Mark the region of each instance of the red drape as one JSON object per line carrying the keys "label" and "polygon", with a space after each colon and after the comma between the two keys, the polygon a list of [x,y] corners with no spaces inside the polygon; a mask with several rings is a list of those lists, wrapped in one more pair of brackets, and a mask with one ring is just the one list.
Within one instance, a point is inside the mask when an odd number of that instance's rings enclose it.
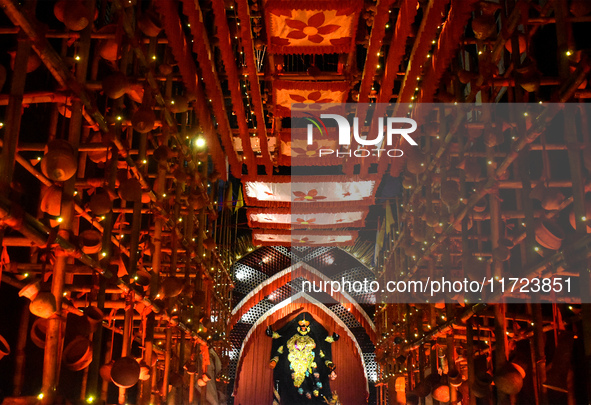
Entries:
{"label": "red drape", "polygon": [[273,382],[273,372],[268,366],[270,358],[272,341],[265,333],[267,326],[271,325],[274,330],[279,329],[302,311],[307,311],[330,332],[336,331],[342,338],[332,346],[333,361],[337,366],[337,379],[331,382],[331,389],[337,392],[343,405],[358,405],[367,403],[366,378],[361,361],[353,342],[337,323],[327,314],[315,305],[308,303],[293,303],[279,310],[259,325],[249,340],[250,344],[245,346],[238,366],[235,383],[235,405],[271,405],[273,398],[272,386]]}

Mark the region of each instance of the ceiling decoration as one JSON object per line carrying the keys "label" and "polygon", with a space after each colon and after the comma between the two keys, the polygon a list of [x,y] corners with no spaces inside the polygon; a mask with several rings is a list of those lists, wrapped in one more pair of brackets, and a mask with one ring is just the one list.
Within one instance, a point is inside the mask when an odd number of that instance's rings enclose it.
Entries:
{"label": "ceiling decoration", "polygon": [[355,204],[369,205],[373,204],[376,179],[373,175],[362,179],[357,177],[333,176],[277,176],[269,177],[257,176],[259,177],[246,179],[244,183],[244,195],[246,203],[250,206],[279,207],[287,207],[294,203],[310,204],[315,207],[344,206]]}
{"label": "ceiling decoration", "polygon": [[311,110],[321,109],[323,104],[339,104],[345,102],[348,96],[350,87],[350,83],[345,81],[335,82],[330,82],[326,81],[320,82],[296,81],[277,80],[274,84],[274,91],[275,115],[282,117],[289,117],[291,113],[292,104],[302,105]]}
{"label": "ceiling decoration", "polygon": [[329,211],[320,211],[314,208],[302,207],[299,203],[291,208],[247,208],[247,215],[248,223],[251,228],[284,229],[300,229],[304,228],[309,229],[317,229],[341,227],[362,227],[364,224],[364,219],[368,212],[369,207],[357,209],[350,208],[332,209]]}
{"label": "ceiling decoration", "polygon": [[297,245],[308,246],[340,246],[353,245],[358,236],[358,232],[350,230],[344,231],[312,230],[304,231],[296,230],[292,231],[288,230],[276,230],[271,229],[267,230],[253,230],[253,240],[256,245],[263,245],[272,246],[276,245],[285,246]]}
{"label": "ceiling decoration", "polygon": [[326,1],[296,1],[270,0],[265,5],[265,15],[267,22],[269,52],[277,54],[311,54],[334,53],[348,53],[354,44],[358,18],[363,3],[355,0],[336,1],[332,0]]}

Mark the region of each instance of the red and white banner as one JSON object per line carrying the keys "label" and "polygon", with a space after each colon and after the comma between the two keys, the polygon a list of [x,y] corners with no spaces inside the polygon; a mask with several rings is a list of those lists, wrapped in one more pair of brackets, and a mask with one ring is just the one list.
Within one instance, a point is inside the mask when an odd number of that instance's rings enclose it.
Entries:
{"label": "red and white banner", "polygon": [[274,230],[253,230],[253,242],[255,246],[261,245],[268,246],[345,246],[354,244],[358,235],[357,231],[334,231],[310,230],[304,231]]}
{"label": "red and white banner", "polygon": [[338,209],[332,209],[325,211],[320,211],[316,209],[305,209],[298,204],[288,208],[248,208],[247,213],[248,225],[252,228],[277,229],[320,229],[354,227],[363,227],[365,218],[369,210],[369,206],[357,208],[353,207]]}

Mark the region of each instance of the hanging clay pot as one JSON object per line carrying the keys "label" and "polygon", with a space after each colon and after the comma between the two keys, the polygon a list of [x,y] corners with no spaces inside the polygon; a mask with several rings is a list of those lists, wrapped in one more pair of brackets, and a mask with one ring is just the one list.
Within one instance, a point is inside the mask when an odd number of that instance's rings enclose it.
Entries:
{"label": "hanging clay pot", "polygon": [[152,38],[157,37],[162,29],[158,14],[153,11],[149,10],[142,13],[139,17],[137,21],[137,25],[140,30],[147,36]]}
{"label": "hanging clay pot", "polygon": [[481,15],[473,18],[471,25],[475,35],[475,39],[482,40],[486,39],[494,34],[496,30],[496,24],[494,16],[486,15]]}
{"label": "hanging clay pot", "polygon": [[559,210],[561,206],[565,199],[565,197],[562,193],[555,189],[547,189],[541,201],[542,208],[546,210],[551,211]]}
{"label": "hanging clay pot", "polygon": [[423,173],[426,169],[426,155],[421,152],[414,149],[412,149],[406,153],[407,159],[407,168],[410,173],[414,174],[418,174]]}
{"label": "hanging clay pot", "polygon": [[125,94],[129,87],[128,78],[121,72],[116,72],[103,79],[103,91],[106,96],[113,99],[117,99],[121,97]]}
{"label": "hanging clay pot", "polygon": [[553,250],[558,250],[561,246],[563,239],[564,241],[565,236],[563,231],[558,224],[555,223],[548,220],[542,219],[537,222],[535,229],[535,238],[538,243],[542,246],[548,249]]}
{"label": "hanging clay pot", "polygon": [[189,107],[189,102],[187,97],[180,95],[178,95],[167,101],[167,106],[172,113],[182,113],[188,111]]}
{"label": "hanging clay pot", "polygon": [[471,393],[477,398],[485,398],[491,395],[491,389],[492,377],[488,373],[483,376],[476,376],[475,380],[471,386]]}
{"label": "hanging clay pot", "polygon": [[[587,233],[591,233],[591,201],[586,201],[585,204],[585,221],[587,225],[586,228]],[[575,228],[576,230],[576,225],[574,209],[570,211],[569,217],[569,221],[574,230]]]}
{"label": "hanging clay pot", "polygon": [[155,126],[156,116],[154,112],[151,108],[145,106],[141,106],[133,115],[131,121],[134,130],[140,133],[145,133],[149,132],[154,129]]}
{"label": "hanging clay pot", "polygon": [[461,385],[463,381],[462,379],[462,375],[459,370],[455,367],[450,368],[450,369],[448,373],[448,380],[450,385],[456,388],[457,388]]}
{"label": "hanging clay pot", "polygon": [[[36,70],[42,64],[41,60],[36,53],[32,52],[30,52],[29,57],[27,63],[27,73],[30,73]],[[15,71],[14,70],[15,66],[16,51],[7,51],[10,56],[10,64],[11,70]]]}
{"label": "hanging clay pot", "polygon": [[148,380],[150,378],[150,374],[151,370],[149,366],[142,360],[139,364],[140,364],[140,369],[139,380],[144,381]]}
{"label": "hanging clay pot", "polygon": [[474,211],[480,213],[485,211],[487,207],[488,203],[486,198],[482,198],[473,206]]}
{"label": "hanging clay pot", "polygon": [[102,236],[100,232],[94,229],[90,229],[82,232],[79,236],[79,240],[82,251],[86,254],[94,254],[100,252],[102,245]]}
{"label": "hanging clay pot", "polygon": [[411,235],[414,241],[421,243],[425,241],[426,239],[426,225],[423,221],[419,220],[415,220],[414,223],[413,228],[411,232]]}
{"label": "hanging clay pot", "polygon": [[188,201],[192,208],[196,210],[200,210],[206,206],[206,200],[204,196],[200,193],[199,194],[195,193],[191,193],[188,198]]}
{"label": "hanging clay pot", "polygon": [[529,196],[531,199],[535,199],[541,201],[543,200],[547,192],[547,189],[543,181],[541,181],[532,189],[531,190]]}
{"label": "hanging clay pot", "polygon": [[53,11],[56,18],[58,20],[63,23],[64,21],[64,13],[68,3],[68,0],[58,0],[54,5]]}
{"label": "hanging clay pot", "polygon": [[[527,40],[525,36],[526,35],[520,34],[518,36],[519,49],[519,53],[521,54],[527,51]],[[512,45],[512,40],[511,38],[506,41],[505,46],[505,47],[509,53],[513,53]]]}
{"label": "hanging clay pot", "polygon": [[105,215],[111,211],[112,203],[110,196],[108,192],[102,189],[97,189],[90,199],[89,206],[90,209],[94,215],[99,216]]}
{"label": "hanging clay pot", "polygon": [[99,370],[99,373],[102,379],[107,382],[111,382],[112,381],[111,377],[111,373],[112,367],[115,361],[111,359],[111,361],[102,365]]}
{"label": "hanging clay pot", "polygon": [[30,334],[31,340],[38,348],[44,349],[45,347],[46,335],[48,323],[47,319],[41,318],[36,319],[31,328]]}
{"label": "hanging clay pot", "polygon": [[425,221],[426,225],[432,228],[438,225],[440,221],[440,215],[432,209],[431,211],[426,213],[425,217]]}
{"label": "hanging clay pot", "polygon": [[536,64],[533,60],[528,58],[522,64],[519,68],[515,68],[514,72],[515,76],[515,82],[519,85],[525,90],[529,92],[534,92],[538,90],[541,82],[542,75],[537,68]]}
{"label": "hanging clay pot", "polygon": [[121,388],[130,388],[138,382],[140,374],[140,366],[134,358],[127,356],[118,359],[113,363],[110,374],[114,384]]}
{"label": "hanging clay pot", "polygon": [[216,246],[216,243],[214,239],[212,238],[207,238],[203,240],[203,245],[206,250],[214,250]]}
{"label": "hanging clay pot", "polygon": [[163,63],[158,66],[159,71],[163,76],[167,76],[173,73],[173,68],[170,64],[164,63]]}
{"label": "hanging clay pot", "polygon": [[174,157],[175,155],[170,148],[166,145],[162,145],[157,148],[154,151],[152,157],[158,162],[163,162],[168,160]]}
{"label": "hanging clay pot", "polygon": [[57,307],[56,300],[54,296],[51,292],[39,292],[33,301],[29,305],[29,309],[33,315],[46,319],[50,317],[56,313]]}
{"label": "hanging clay pot", "polygon": [[501,238],[498,242],[498,247],[494,249],[493,254],[494,258],[499,261],[506,261],[510,259],[511,255],[511,250],[514,245],[512,241],[506,238]]}
{"label": "hanging clay pot", "polygon": [[140,182],[135,178],[131,178],[121,182],[118,189],[118,193],[121,199],[128,201],[138,202],[141,201],[142,195],[142,188]]}
{"label": "hanging clay pot", "polygon": [[467,84],[474,80],[478,78],[478,74],[474,72],[471,72],[467,70],[463,69],[462,69],[457,72],[458,77],[458,80],[463,84]]}
{"label": "hanging clay pot", "polygon": [[571,0],[570,3],[569,10],[572,15],[576,17],[582,17],[587,15],[591,13],[591,3],[587,0]]}
{"label": "hanging clay pot", "polygon": [[61,212],[62,188],[57,185],[52,185],[45,190],[42,197],[40,204],[40,209],[41,211],[53,216],[59,216]]}
{"label": "hanging clay pot", "polygon": [[117,24],[111,24],[103,27],[97,31],[97,35],[98,34],[116,35],[113,38],[102,39],[98,42],[97,46],[97,50],[100,57],[106,60],[111,61],[117,61],[121,57],[120,50],[120,44],[116,34],[117,28]]}
{"label": "hanging clay pot", "polygon": [[516,365],[512,363],[507,363],[502,369],[495,373],[494,381],[495,385],[499,391],[509,395],[514,395],[518,394],[521,390],[523,386],[523,378],[525,377],[525,373],[521,367]]}
{"label": "hanging clay pot", "polygon": [[79,371],[89,366],[92,360],[92,342],[88,339],[82,336],[78,336],[72,340],[64,349],[62,358],[65,366],[72,371]]}
{"label": "hanging clay pot", "polygon": [[433,387],[431,394],[433,399],[440,402],[445,403],[449,402],[451,397],[450,387],[448,386],[447,376],[444,375],[440,380],[440,382]]}
{"label": "hanging clay pot", "polygon": [[24,287],[18,292],[18,296],[20,297],[24,297],[30,300],[34,300],[37,295],[40,291],[41,283],[40,281],[36,281],[29,284]]}
{"label": "hanging clay pot", "polygon": [[69,29],[73,31],[80,31],[86,28],[90,22],[91,15],[88,9],[84,5],[82,2],[83,1],[75,0],[66,1],[67,5],[63,10],[63,22],[65,26]]}
{"label": "hanging clay pot", "polygon": [[170,298],[178,296],[182,291],[184,284],[183,280],[175,277],[169,277],[163,281],[161,285],[161,289],[162,293],[165,297]]}
{"label": "hanging clay pot", "polygon": [[446,180],[441,182],[441,187],[440,194],[442,202],[449,207],[456,205],[459,201],[460,196],[459,195],[460,191],[459,189],[459,185],[456,181],[452,180]]}
{"label": "hanging clay pot", "polygon": [[500,145],[504,142],[504,136],[502,132],[490,129],[490,130],[485,131],[484,136],[484,142],[486,146],[490,147],[494,147]]}
{"label": "hanging clay pot", "polygon": [[[105,163],[111,157],[111,153],[110,149],[106,148],[102,149],[101,150],[89,151],[86,152],[88,157],[92,162],[97,163]],[[96,132],[90,137],[89,142],[96,144],[102,144],[103,139],[100,132]]]}
{"label": "hanging clay pot", "polygon": [[47,144],[45,154],[41,162],[41,169],[45,176],[54,181],[65,181],[71,178],[76,173],[77,167],[76,153],[70,143],[64,140],[53,140]]}
{"label": "hanging clay pot", "polygon": [[99,325],[101,324],[104,317],[104,313],[98,308],[93,306],[89,306],[84,309],[84,313],[89,324],[91,333],[93,333],[97,330]]}
{"label": "hanging clay pot", "polygon": [[403,176],[402,182],[403,188],[408,190],[413,188],[415,184],[414,176],[408,173],[405,173]]}
{"label": "hanging clay pot", "polygon": [[10,354],[11,351],[8,343],[4,337],[0,335],[0,360],[4,357]]}

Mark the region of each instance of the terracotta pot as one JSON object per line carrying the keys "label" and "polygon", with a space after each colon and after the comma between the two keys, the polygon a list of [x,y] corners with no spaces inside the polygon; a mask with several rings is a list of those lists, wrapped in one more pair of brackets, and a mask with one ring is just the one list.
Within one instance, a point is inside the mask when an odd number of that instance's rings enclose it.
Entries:
{"label": "terracotta pot", "polygon": [[[114,38],[102,39],[98,42],[97,46],[97,50],[100,57],[106,60],[111,61],[117,61],[121,57],[120,52],[120,44],[116,35]],[[117,24],[111,24],[103,27],[96,32],[102,34],[115,34],[117,30]]]}
{"label": "terracotta pot", "polygon": [[134,130],[140,133],[147,133],[154,129],[155,126],[156,116],[153,110],[149,107],[141,106],[133,115],[131,121]]}
{"label": "terracotta pot", "polygon": [[459,81],[463,84],[467,84],[474,80],[478,77],[478,74],[471,72],[467,70],[462,69],[457,73]]}
{"label": "terracotta pot", "polygon": [[173,73],[173,68],[170,64],[164,63],[162,64],[160,64],[158,68],[160,73],[164,76],[167,76]]}
{"label": "terracotta pot", "polygon": [[4,357],[10,354],[11,351],[8,343],[3,336],[0,335],[0,360]]}
{"label": "terracotta pot", "polygon": [[126,92],[129,87],[129,84],[127,78],[122,72],[116,72],[103,79],[103,91],[106,96],[113,99],[117,99],[123,96]]}
{"label": "terracotta pot", "polygon": [[582,17],[588,15],[591,11],[591,5],[588,0],[571,0],[570,3],[569,10],[572,15],[576,17]]}
{"label": "terracotta pot", "polygon": [[471,393],[477,398],[485,398],[491,395],[491,390],[492,376],[487,374],[483,376],[476,377],[474,382],[471,387]]}
{"label": "terracotta pot", "polygon": [[[36,70],[42,64],[41,60],[36,53],[32,52],[31,52],[28,59],[27,66],[27,73],[30,73]],[[10,64],[11,70],[15,71],[14,70],[15,66],[16,51],[9,51],[8,53],[10,56]]]}
{"label": "terracotta pot", "polygon": [[192,193],[191,193],[188,198],[189,203],[193,209],[198,210],[199,210],[205,207],[206,203],[206,199],[204,198],[202,194]]}
{"label": "terracotta pot", "polygon": [[70,143],[64,140],[53,140],[47,144],[45,154],[41,162],[41,169],[45,176],[54,181],[65,181],[71,178],[76,173],[77,167],[76,153]]}
{"label": "terracotta pot", "polygon": [[65,366],[72,371],[78,371],[88,367],[92,360],[92,342],[88,339],[79,335],[65,347],[63,353],[63,361]]}
{"label": "terracotta pot", "polygon": [[548,220],[541,220],[537,222],[535,230],[535,238],[538,243],[542,246],[548,249],[553,250],[557,250],[560,248],[565,236],[563,231],[560,226],[555,223]]}
{"label": "terracotta pot", "polygon": [[45,190],[42,197],[40,204],[40,210],[49,214],[53,216],[59,216],[61,212],[62,188],[57,185],[52,185]]}
{"label": "terracotta pot", "polygon": [[[527,51],[527,40],[524,34],[519,34],[518,38],[519,48],[519,53],[521,54]],[[512,44],[512,39],[508,39],[505,44],[505,47],[509,53],[513,53]]]}
{"label": "terracotta pot", "polygon": [[498,242],[498,247],[494,249],[493,254],[494,258],[499,261],[508,261],[511,256],[511,250],[515,244],[510,240],[505,238],[501,238]]}
{"label": "terracotta pot", "polygon": [[111,361],[102,365],[99,370],[99,373],[101,377],[104,381],[110,382],[112,381],[111,377],[111,373],[112,367],[114,363],[114,360],[111,360]]}
{"label": "terracotta pot", "polygon": [[76,0],[72,1],[67,1],[67,6],[63,10],[63,22],[67,28],[73,31],[80,31],[86,28],[90,22],[91,16],[89,11],[84,5],[81,1]]}
{"label": "terracotta pot", "polygon": [[18,293],[19,297],[25,297],[32,301],[36,297],[39,292],[41,284],[39,280],[35,282],[31,283],[22,288]]}
{"label": "terracotta pot", "polygon": [[58,0],[54,5],[53,11],[55,16],[59,21],[63,23],[64,21],[64,15],[65,9],[67,6],[68,0]]}
{"label": "terracotta pot", "polygon": [[95,215],[100,216],[107,214],[111,211],[112,203],[109,193],[102,189],[97,189],[97,191],[91,196],[89,204],[89,208]]}
{"label": "terracotta pot", "polygon": [[474,182],[479,180],[481,176],[481,171],[482,169],[480,164],[477,159],[473,158],[466,158],[461,168],[464,171],[467,182],[468,181]]}
{"label": "terracotta pot", "polygon": [[32,314],[42,318],[46,319],[54,315],[57,309],[56,300],[54,296],[51,292],[40,292],[30,304],[29,308]]}
{"label": "terracotta pot", "polygon": [[414,175],[413,177],[410,173],[405,173],[403,176],[403,178],[402,182],[403,188],[408,190],[413,188],[415,185]]}
{"label": "terracotta pot", "polygon": [[504,142],[504,136],[502,132],[493,130],[487,130],[489,131],[485,131],[484,138],[484,142],[486,146],[490,147],[494,147],[500,145]]}
{"label": "terracotta pot", "polygon": [[155,37],[159,34],[162,29],[158,14],[154,12],[149,10],[141,14],[137,21],[138,28],[148,37]]}
{"label": "terracotta pot", "polygon": [[480,213],[485,211],[487,207],[488,203],[486,198],[482,198],[475,204],[473,208],[475,212],[479,212]]}
{"label": "terracotta pot", "polygon": [[186,362],[183,368],[189,375],[193,375],[197,373],[198,369],[195,362],[196,361],[189,361],[187,363]]}
{"label": "terracotta pot", "polygon": [[434,400],[445,403],[449,402],[451,397],[450,388],[448,384],[446,382],[445,384],[441,383],[433,387],[433,388],[431,393]]}
{"label": "terracotta pot", "polygon": [[187,97],[180,95],[178,95],[167,101],[167,106],[172,113],[182,113],[188,111],[189,107],[189,101]]}
{"label": "terracotta pot", "polygon": [[421,382],[415,386],[413,390],[419,398],[424,398],[430,394],[431,392],[431,386],[425,381]]}
{"label": "terracotta pot", "polygon": [[79,236],[79,240],[81,247],[82,251],[87,254],[95,254],[101,251],[102,245],[102,234],[98,231],[94,229],[90,229],[82,232]]}
{"label": "terracotta pot", "polygon": [[471,25],[475,35],[475,38],[479,40],[483,40],[489,37],[495,33],[496,29],[496,25],[495,18],[489,15],[482,15],[474,18]]}
{"label": "terracotta pot", "polygon": [[559,210],[562,203],[564,202],[565,198],[563,194],[557,190],[553,189],[547,189],[544,194],[543,198],[541,202],[543,209],[551,211]]}
{"label": "terracotta pot", "polygon": [[130,388],[138,382],[140,374],[140,366],[134,358],[128,356],[117,359],[113,364],[110,373],[111,379],[116,386],[123,388]]}
{"label": "terracotta pot", "polygon": [[139,380],[144,381],[148,380],[150,378],[150,374],[151,370],[149,366],[143,361],[141,361],[140,364],[140,369]]}
{"label": "terracotta pot", "polygon": [[[591,202],[587,201],[585,204],[585,211],[586,225],[587,223],[586,229],[587,233],[591,233]],[[569,217],[569,221],[574,230],[575,228],[576,230],[576,223],[575,218],[574,209],[570,211]]]}
{"label": "terracotta pot", "polygon": [[500,391],[509,395],[515,395],[519,393],[523,387],[523,383],[524,373],[519,365],[517,367],[512,363],[508,363],[500,370],[495,374],[494,381],[496,387]]}
{"label": "terracotta pot", "polygon": [[426,155],[419,151],[414,151],[416,150],[412,149],[406,153],[407,157],[407,168],[410,173],[414,174],[418,174],[423,173],[426,169]]}
{"label": "terracotta pot", "polygon": [[84,309],[84,313],[89,324],[91,333],[93,333],[97,330],[99,325],[101,324],[104,317],[104,313],[98,308],[93,306],[89,306]]}
{"label": "terracotta pot", "polygon": [[[111,149],[107,149],[103,150],[91,151],[85,152],[90,160],[95,163],[105,163],[111,156]],[[91,143],[101,144],[103,140],[100,132],[95,132],[91,137],[89,141]]]}
{"label": "terracotta pot", "polygon": [[124,200],[129,201],[137,202],[141,201],[142,195],[142,189],[141,185],[138,180],[134,178],[129,179],[125,180],[120,184],[118,191],[119,196]]}
{"label": "terracotta pot", "polygon": [[449,384],[454,387],[459,387],[462,383],[463,381],[462,376],[460,372],[457,368],[451,368],[449,372],[448,371],[448,376]]}
{"label": "terracotta pot", "polygon": [[36,319],[31,328],[30,334],[31,340],[38,348],[44,349],[45,347],[46,335],[48,323],[47,319],[41,318]]}
{"label": "terracotta pot", "polygon": [[514,72],[515,76],[515,82],[519,85],[525,90],[529,92],[534,92],[538,90],[541,82],[542,75],[539,71],[535,62],[530,59],[526,59],[519,68],[515,68]]}
{"label": "terracotta pot", "polygon": [[203,240],[203,246],[204,246],[206,250],[214,250],[216,246],[215,240],[212,238],[207,238]]}
{"label": "terracotta pot", "polygon": [[168,298],[176,297],[181,293],[184,286],[184,282],[180,279],[175,277],[169,277],[163,281],[161,286],[161,290],[164,296]]}
{"label": "terracotta pot", "polygon": [[446,180],[441,182],[441,188],[440,193],[442,202],[449,207],[456,205],[459,201],[460,196],[459,195],[460,190],[459,189],[459,185],[456,181],[450,180]]}
{"label": "terracotta pot", "polygon": [[169,147],[165,145],[162,145],[155,149],[152,156],[158,162],[163,162],[174,157],[175,155]]}

